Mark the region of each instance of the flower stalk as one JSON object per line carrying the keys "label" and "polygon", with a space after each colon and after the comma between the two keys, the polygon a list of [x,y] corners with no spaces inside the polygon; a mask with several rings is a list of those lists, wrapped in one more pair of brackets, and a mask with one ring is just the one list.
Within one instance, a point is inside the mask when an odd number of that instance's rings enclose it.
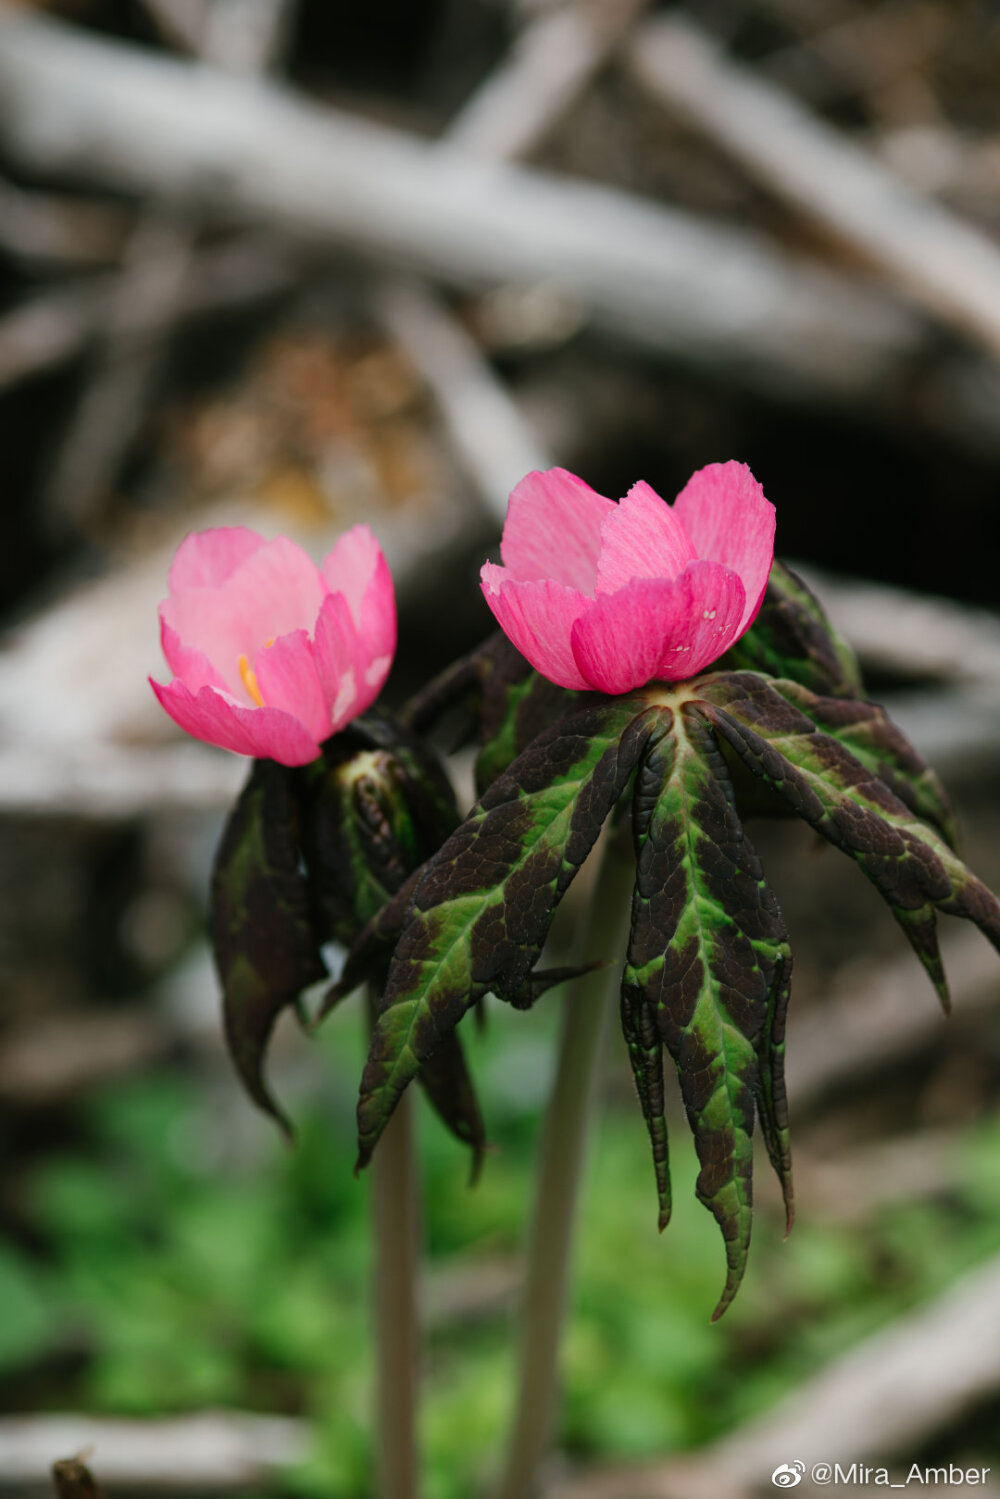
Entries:
{"label": "flower stalk", "polygon": [[556,1074],[544,1121],[522,1293],[515,1406],[496,1499],[532,1499],[554,1435],[560,1395],[560,1347],[567,1306],[578,1201],[612,1009],[620,981],[620,959],[635,871],[625,824],[606,831],[579,952],[583,962],[599,962],[564,995]]}
{"label": "flower stalk", "polygon": [[372,1286],[376,1340],[375,1436],[374,1464],[378,1499],[416,1499],[419,1489],[417,1426],[419,1367],[419,1315],[417,1290],[419,1249],[419,1191],[411,1096],[405,1097],[386,1131],[373,1163],[373,1220],[375,1256]]}

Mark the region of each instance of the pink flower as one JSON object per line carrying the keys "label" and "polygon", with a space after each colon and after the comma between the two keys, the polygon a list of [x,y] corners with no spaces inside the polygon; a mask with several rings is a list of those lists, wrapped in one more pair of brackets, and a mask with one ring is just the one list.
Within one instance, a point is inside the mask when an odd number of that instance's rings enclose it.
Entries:
{"label": "pink flower", "polygon": [[383,686],[396,648],[396,616],[392,578],[380,548],[368,527],[360,524],[342,536],[319,568],[298,545],[281,535],[270,542],[245,527],[218,528],[188,535],[180,544],[168,577],[170,596],[160,606],[162,648],[175,678],[166,686],[150,681],[156,696],[175,722],[195,737],[235,752],[298,766],[317,758],[322,742],[369,706]]}
{"label": "pink flower", "polygon": [[486,602],[509,639],[538,671],[559,686],[621,695],[652,680],[674,681],[691,677],[716,660],[752,625],[762,601],[773,558],[774,510],[748,468],[737,461],[710,465],[694,474],[671,507],[640,480],[617,505],[562,468],[529,474],[511,493],[501,546],[503,567],[487,562],[480,572]]}

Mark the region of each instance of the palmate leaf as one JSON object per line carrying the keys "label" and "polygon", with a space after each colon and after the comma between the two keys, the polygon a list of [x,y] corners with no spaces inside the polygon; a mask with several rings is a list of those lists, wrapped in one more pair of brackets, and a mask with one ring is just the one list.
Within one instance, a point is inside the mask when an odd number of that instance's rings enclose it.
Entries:
{"label": "palmate leaf", "polygon": [[635,699],[592,699],[542,734],[494,784],[427,867],[416,888],[409,918],[395,953],[362,1082],[358,1109],[360,1166],[366,1163],[403,1089],[467,1011],[488,991],[523,1002],[555,909],[635,768],[656,710]]}
{"label": "palmate leaf", "polygon": [[936,936],[937,910],[972,920],[1000,951],[1000,902],[966,867],[932,825],[917,818],[911,808],[840,739],[824,732],[774,683],[760,675],[750,672],[712,675],[697,684],[701,706],[716,731],[754,774],[775,789],[803,819],[841,850],[851,854],[888,903],[947,1008],[948,992]]}
{"label": "palmate leaf", "polygon": [[775,559],[772,566],[765,598],[753,626],[718,663],[718,670],[756,670],[777,678],[791,680],[819,694],[835,697],[862,698],[863,686],[858,664],[852,649],[832,627],[819,601],[791,569]]}
{"label": "palmate leaf", "polygon": [[690,704],[662,711],[638,775],[632,810],[638,866],[630,942],[622,989],[624,1026],[640,1099],[651,1137],[663,1228],[670,1212],[660,1050],[665,1045],[674,1061],[701,1165],[696,1194],[718,1220],[726,1245],[728,1275],[715,1318],[729,1305],[742,1277],[749,1245],[752,1201],[752,1134],[756,1109],[760,1110],[769,1152],[779,1175],[791,1219],[791,1181],[782,1067],[783,1016],[790,956],[781,918],[755,852],[740,823],[726,765],[705,723]]}
{"label": "palmate leaf", "polygon": [[292,790],[294,783],[286,768],[268,760],[257,761],[227,823],[213,869],[209,924],[215,959],[222,989],[225,1035],[234,1064],[251,1098],[288,1130],[288,1124],[263,1080],[262,1065],[267,1044],[280,1011],[296,1002],[303,989],[326,975],[309,887],[300,865],[297,808]]}
{"label": "palmate leaf", "polygon": [[[533,972],[556,905],[632,774],[637,879],[621,1005],[623,1031],[652,1147],[661,1227],[671,1213],[663,1070],[664,1048],[675,1064],[701,1164],[697,1194],[718,1220],[726,1246],[727,1278],[716,1316],[730,1303],[742,1275],[750,1242],[752,1130],[757,1117],[792,1216],[789,1138],[784,1079],[785,1024],[792,962],[780,912],[741,823],[744,783],[768,789],[768,806],[780,802],[855,859],[886,899],[943,998],[948,999],[935,933],[938,910],[972,919],[1000,950],[1000,904],[954,855],[948,803],[935,778],[879,707],[856,699],[850,663],[816,642],[797,659],[811,685],[750,670],[714,672],[671,688],[653,685],[628,698],[585,698],[517,757],[420,876],[411,899],[390,905],[398,941],[359,1101],[360,1164],[366,1163],[402,1089],[453,1035],[461,1017],[490,989],[511,1002],[528,1004],[546,977]],[[810,617],[818,639],[824,626],[792,592],[782,594]]]}

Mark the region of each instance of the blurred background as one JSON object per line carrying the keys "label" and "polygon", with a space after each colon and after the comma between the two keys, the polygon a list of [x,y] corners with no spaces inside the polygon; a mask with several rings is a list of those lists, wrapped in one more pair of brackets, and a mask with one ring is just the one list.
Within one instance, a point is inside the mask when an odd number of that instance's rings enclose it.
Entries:
{"label": "blurred background", "polygon": [[[6,520],[0,559],[0,1116],[0,1495],[45,1492],[48,1464],[93,1442],[95,1471],[112,1490],[360,1498],[370,1491],[366,1182],[353,1179],[353,1100],[364,1045],[360,1010],[344,1006],[315,1043],[279,1027],[271,1074],[300,1131],[290,1151],[241,1095],[224,1057],[203,916],[210,857],[243,763],[182,738],[154,703],[145,676],[162,677],[155,616],[173,549],[186,530],[231,522],[294,535],[318,557],[355,520],[373,525],[397,578],[402,636],[389,691],[395,701],[490,630],[476,572],[499,535],[507,491],[529,469],[561,462],[613,497],[642,476],[668,498],[705,462],[746,460],[778,509],[778,553],[803,569],[861,655],[873,697],[885,701],[957,799],[968,863],[995,888],[1000,882],[1000,658],[996,533],[1000,448],[1000,20],[989,0],[710,0],[686,7],[616,0],[82,0],[18,5],[0,2],[0,404]],[[658,1238],[652,1172],[622,1045],[614,1046],[584,1204],[554,1494],[570,1499],[751,1494],[792,1459],[993,1466],[981,1493],[1000,1492],[1000,967],[981,937],[948,922],[944,946],[956,1004],[950,1022],[862,875],[799,827],[753,828],[797,955],[788,1062],[800,1218],[789,1241],[763,1157],[750,1271],[732,1311],[709,1327],[725,1264],[713,1222],[693,1198],[694,1152],[673,1102],[674,1223]],[[556,1006],[545,1000],[529,1018],[494,1004],[486,1032],[468,1040],[495,1149],[474,1191],[461,1152],[425,1114],[428,1499],[465,1499],[492,1472],[509,1405],[510,1332],[539,1115],[550,1075]]]}

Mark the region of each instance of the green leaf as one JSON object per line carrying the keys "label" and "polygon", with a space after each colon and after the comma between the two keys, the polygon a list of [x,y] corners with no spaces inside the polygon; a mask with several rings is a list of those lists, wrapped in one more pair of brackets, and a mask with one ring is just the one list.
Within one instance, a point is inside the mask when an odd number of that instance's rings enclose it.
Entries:
{"label": "green leaf", "polygon": [[232,1060],[251,1098],[287,1130],[288,1124],[264,1082],[262,1066],[266,1047],[280,1010],[295,1003],[302,989],[326,975],[307,882],[300,867],[294,772],[270,760],[257,761],[227,823],[213,870],[209,919],[211,939],[222,989],[225,1033]]}
{"label": "green leaf", "polygon": [[701,1166],[696,1194],[718,1220],[726,1245],[728,1276],[715,1318],[729,1305],[742,1278],[749,1246],[752,1200],[752,1134],[756,1107],[761,1108],[765,1136],[791,1211],[791,1193],[782,1072],[783,1003],[788,989],[778,978],[788,970],[788,946],[778,908],[736,811],[733,789],[722,754],[694,704],[686,702],[675,711],[665,708],[638,774],[634,802],[637,873],[628,959],[623,981],[626,1036],[656,1162],[661,1228],[670,1206],[663,1189],[666,1132],[656,1054],[648,1016],[675,1063]]}
{"label": "green leaf", "polygon": [[932,980],[945,1008],[950,1002],[936,937],[937,910],[972,920],[1000,951],[1000,906],[992,893],[971,873],[934,828],[920,819],[841,739],[825,733],[768,680],[754,673],[734,673],[705,678],[697,685],[702,704],[716,730],[751,771],[783,796],[792,809],[839,849],[852,855],[886,900]]}
{"label": "green leaf", "polygon": [[488,991],[519,999],[544,943],[554,911],[630,777],[655,714],[644,702],[627,699],[594,699],[547,730],[497,780],[424,871],[416,889],[410,918],[397,946],[362,1082],[359,1110],[360,1165],[366,1164],[399,1096],[418,1069],[476,1001]]}
{"label": "green leaf", "polygon": [[[404,725],[372,709],[324,745],[323,760],[309,770],[312,792],[307,817],[306,855],[328,935],[350,945],[343,975],[327,994],[318,1020],[322,1020],[339,999],[366,981],[379,993],[384,985],[392,944],[400,931],[416,881],[416,869],[438,848],[459,821],[453,790],[437,760]],[[477,1173],[486,1141],[484,1124],[461,1044],[455,1035],[420,1069],[419,1080],[433,1107],[451,1132],[474,1150],[473,1175]]]}
{"label": "green leaf", "polygon": [[854,652],[832,627],[819,601],[792,570],[775,559],[764,600],[753,626],[718,663],[719,669],[732,671],[751,670],[763,672],[773,677],[789,679],[825,696],[858,698],[864,693],[861,675]]}

